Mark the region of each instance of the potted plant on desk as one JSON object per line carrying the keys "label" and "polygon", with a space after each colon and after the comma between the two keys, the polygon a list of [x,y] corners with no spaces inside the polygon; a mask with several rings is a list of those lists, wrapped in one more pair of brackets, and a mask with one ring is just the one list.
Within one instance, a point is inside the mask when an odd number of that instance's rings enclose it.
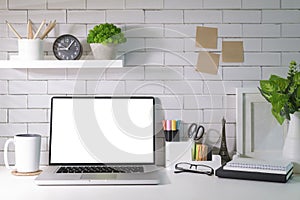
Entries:
{"label": "potted plant on desk", "polygon": [[272,106],[272,113],[281,126],[286,119],[289,121],[289,125],[288,132],[286,136],[283,148],[283,157],[288,159],[294,162],[294,172],[300,172],[300,74],[299,67],[295,61],[291,61],[290,64],[288,73],[287,78],[283,78],[279,76],[273,75],[270,76],[269,80],[261,80],[259,89],[262,95]]}
{"label": "potted plant on desk", "polygon": [[121,32],[121,28],[116,27],[114,24],[104,23],[106,24],[101,24],[94,26],[94,28],[90,30],[89,29],[89,33],[87,37],[87,43],[89,43],[93,54],[95,59],[104,60],[110,60],[115,59],[117,50],[117,46],[118,44],[126,42],[126,37],[125,39],[124,33]]}

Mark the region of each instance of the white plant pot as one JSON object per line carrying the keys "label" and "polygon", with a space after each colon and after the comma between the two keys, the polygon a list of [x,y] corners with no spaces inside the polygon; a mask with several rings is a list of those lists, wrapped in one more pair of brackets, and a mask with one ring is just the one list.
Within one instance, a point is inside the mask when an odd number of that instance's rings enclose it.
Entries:
{"label": "white plant pot", "polygon": [[288,160],[292,161],[294,165],[294,173],[300,173],[300,112],[295,112],[294,114],[290,115],[291,119],[289,123],[289,126],[287,134],[285,140],[283,148],[283,157]]}
{"label": "white plant pot", "polygon": [[90,43],[90,45],[94,58],[98,60],[112,60],[116,58],[117,49],[117,45],[105,45],[98,43]]}

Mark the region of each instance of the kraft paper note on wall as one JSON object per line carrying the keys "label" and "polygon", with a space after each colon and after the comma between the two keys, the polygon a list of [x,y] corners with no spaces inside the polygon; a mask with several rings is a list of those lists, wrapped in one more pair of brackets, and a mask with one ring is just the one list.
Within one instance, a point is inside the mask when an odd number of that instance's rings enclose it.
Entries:
{"label": "kraft paper note on wall", "polygon": [[196,34],[196,47],[207,48],[213,49],[217,49],[218,28],[201,27],[197,27]]}
{"label": "kraft paper note on wall", "polygon": [[241,41],[223,41],[222,44],[222,62],[244,62],[244,55],[243,42]]}
{"label": "kraft paper note on wall", "polygon": [[203,51],[200,51],[198,55],[197,65],[197,69],[195,69],[199,72],[202,72],[212,74],[217,74],[218,72],[219,59],[220,55],[218,54],[211,53]]}

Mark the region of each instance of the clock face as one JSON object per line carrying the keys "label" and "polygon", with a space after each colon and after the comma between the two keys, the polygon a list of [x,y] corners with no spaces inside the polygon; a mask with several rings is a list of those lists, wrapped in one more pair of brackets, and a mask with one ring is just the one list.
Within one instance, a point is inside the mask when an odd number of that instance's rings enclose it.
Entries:
{"label": "clock face", "polygon": [[60,60],[79,60],[82,54],[82,47],[78,39],[75,37],[71,35],[60,35],[54,42],[53,47],[53,51],[56,58]]}

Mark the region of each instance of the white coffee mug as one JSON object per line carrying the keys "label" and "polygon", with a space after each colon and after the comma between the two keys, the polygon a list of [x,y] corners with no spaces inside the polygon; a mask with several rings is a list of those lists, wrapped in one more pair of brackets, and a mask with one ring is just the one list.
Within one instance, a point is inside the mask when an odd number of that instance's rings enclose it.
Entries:
{"label": "white coffee mug", "polygon": [[[34,172],[39,170],[40,158],[41,136],[37,134],[19,134],[14,136],[14,138],[8,139],[5,144],[4,149],[4,161],[6,168],[10,169],[11,170],[15,170],[18,172]],[[8,147],[10,143],[14,143],[15,149],[15,166],[11,167],[8,162]]]}

